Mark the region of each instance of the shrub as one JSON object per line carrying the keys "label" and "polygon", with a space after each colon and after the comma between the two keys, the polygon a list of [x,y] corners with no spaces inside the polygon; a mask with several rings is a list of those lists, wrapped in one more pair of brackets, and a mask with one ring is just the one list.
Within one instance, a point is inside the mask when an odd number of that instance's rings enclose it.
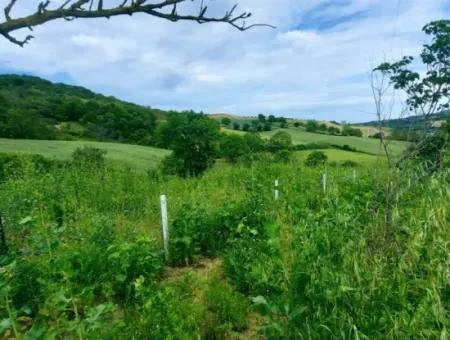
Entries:
{"label": "shrub", "polygon": [[283,162],[285,163],[289,162],[289,161],[291,157],[291,152],[288,150],[280,150],[275,153],[275,161],[279,162]]}
{"label": "shrub", "polygon": [[104,166],[105,162],[105,156],[107,151],[95,147],[85,146],[81,148],[77,148],[72,155],[72,159],[75,164],[82,165],[88,165],[98,167]]}
{"label": "shrub", "polygon": [[276,152],[282,150],[289,150],[292,146],[292,139],[289,133],[288,133],[284,131],[278,131],[272,136],[271,137],[268,143],[268,150],[275,153]]}
{"label": "shrub", "polygon": [[341,164],[342,167],[353,168],[358,167],[359,165],[359,163],[355,161],[351,160],[345,160],[347,161],[343,161]]}
{"label": "shrub", "polygon": [[310,153],[304,163],[305,163],[306,166],[311,167],[321,166],[325,165],[328,159],[328,158],[325,153],[324,153],[321,151],[314,151]]}

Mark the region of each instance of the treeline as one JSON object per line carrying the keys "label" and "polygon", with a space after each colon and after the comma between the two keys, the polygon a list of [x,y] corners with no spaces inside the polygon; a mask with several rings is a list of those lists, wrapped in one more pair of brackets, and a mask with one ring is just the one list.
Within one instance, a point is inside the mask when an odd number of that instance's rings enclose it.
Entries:
{"label": "treeline", "polygon": [[220,132],[220,123],[204,114],[198,114],[193,112],[169,113],[166,121],[158,126],[155,133],[156,146],[172,149],[172,154],[162,161],[161,170],[164,174],[177,175],[184,177],[199,176],[214,164],[217,158],[223,158],[230,162],[236,162],[244,159],[248,161],[262,157],[274,157],[273,160],[285,160],[289,158],[289,154],[292,149],[292,138],[286,131],[278,131],[267,141],[261,138],[258,133],[250,132],[242,136],[235,134],[224,134]]}
{"label": "treeline", "polygon": [[62,84],[55,84],[37,77],[13,75],[0,75],[0,137],[11,138],[52,139],[78,139],[113,140],[137,144],[150,145],[154,143],[153,137],[157,119],[165,116],[165,112],[159,110],[144,107],[94,93],[84,88]]}
{"label": "treeline", "polygon": [[221,119],[221,124],[226,127],[237,131],[254,132],[271,131],[275,127],[284,128],[288,128],[288,120],[284,117],[276,117],[272,115],[265,116],[264,114],[259,114],[257,118],[249,121],[250,122],[245,122],[233,121],[230,117],[225,117]]}

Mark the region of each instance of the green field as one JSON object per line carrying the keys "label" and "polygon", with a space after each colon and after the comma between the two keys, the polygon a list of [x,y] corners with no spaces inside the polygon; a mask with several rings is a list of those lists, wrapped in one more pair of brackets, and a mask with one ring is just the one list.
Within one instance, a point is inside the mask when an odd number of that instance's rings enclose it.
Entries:
{"label": "green field", "polygon": [[150,147],[126,144],[102,142],[78,141],[31,140],[13,139],[6,139],[0,138],[0,152],[13,153],[39,154],[46,157],[62,160],[69,160],[74,150],[79,147],[88,146],[99,148],[107,151],[106,158],[110,164],[120,164],[128,166],[141,171],[144,171],[155,166],[160,162],[162,158],[169,154],[167,150]]}
{"label": "green field", "polygon": [[[291,135],[294,144],[323,143],[328,143],[342,146],[346,144],[361,151],[373,154],[379,154],[379,141],[375,139],[363,138],[347,136],[337,136],[321,134],[311,133],[305,131],[299,128],[290,128],[285,130]],[[399,141],[392,141],[390,145],[391,151],[396,154],[401,153],[406,147],[406,143]],[[268,138],[278,131],[279,129],[261,133],[262,136]]]}
{"label": "green field", "polygon": [[[341,150],[337,149],[328,149],[322,150],[327,156],[329,162],[340,162],[348,160],[356,161],[356,162],[367,165],[372,164],[377,161],[378,157],[374,155],[367,154]],[[305,151],[299,151],[295,153],[296,157],[295,158],[299,160],[304,161],[308,155],[313,150],[307,150]]]}

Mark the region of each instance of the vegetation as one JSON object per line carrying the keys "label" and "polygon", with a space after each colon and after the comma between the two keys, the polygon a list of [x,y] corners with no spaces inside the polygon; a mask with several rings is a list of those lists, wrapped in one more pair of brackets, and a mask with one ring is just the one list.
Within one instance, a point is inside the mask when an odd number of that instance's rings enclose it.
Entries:
{"label": "vegetation", "polygon": [[[374,175],[375,156],[339,151],[338,159],[357,159],[361,164],[356,182],[345,167],[328,167],[328,192],[323,192],[320,182],[321,174],[316,169],[303,166],[303,158],[293,158],[287,163],[275,163],[262,160],[253,162],[250,171],[246,163],[216,165],[200,178],[182,179],[174,177],[150,179],[143,173],[106,167],[95,168],[75,163],[48,163],[44,169],[28,158],[17,158],[23,167],[7,166],[0,189],[0,210],[3,218],[7,253],[1,257],[0,304],[1,331],[4,337],[78,337],[191,338],[200,337],[224,338],[249,332],[270,338],[339,337],[399,338],[417,336],[429,338],[447,336],[450,300],[448,294],[448,268],[445,264],[450,260],[448,211],[450,198],[446,173],[433,174],[402,193],[398,200],[398,213],[395,217],[393,234],[386,240],[383,235],[384,175],[381,171]],[[170,264],[177,266],[194,266],[186,269],[169,268],[164,262],[160,233],[159,196],[162,192],[167,195],[170,225]],[[280,201],[273,202],[273,178],[279,178]],[[404,188],[408,186],[407,178],[401,178]]]}
{"label": "vegetation", "polygon": [[44,156],[45,158],[66,161],[71,160],[75,150],[79,148],[90,147],[106,151],[105,160],[107,164],[116,166],[122,168],[128,167],[143,173],[150,169],[158,166],[163,158],[170,154],[170,151],[152,147],[125,144],[101,142],[77,141],[62,141],[7,139],[0,139],[0,148],[1,152],[11,154],[23,154]]}

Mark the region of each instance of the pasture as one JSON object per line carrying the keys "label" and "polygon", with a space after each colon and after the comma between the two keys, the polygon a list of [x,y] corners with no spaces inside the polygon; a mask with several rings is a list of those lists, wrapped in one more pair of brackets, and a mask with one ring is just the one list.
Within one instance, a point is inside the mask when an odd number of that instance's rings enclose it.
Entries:
{"label": "pasture", "polygon": [[158,165],[163,158],[171,152],[169,151],[152,147],[126,144],[102,142],[82,141],[66,141],[10,139],[0,138],[0,152],[6,153],[27,154],[38,154],[50,158],[61,160],[67,160],[71,159],[72,154],[76,148],[87,146],[99,148],[107,151],[105,158],[110,164],[130,167],[141,171],[145,171]]}

